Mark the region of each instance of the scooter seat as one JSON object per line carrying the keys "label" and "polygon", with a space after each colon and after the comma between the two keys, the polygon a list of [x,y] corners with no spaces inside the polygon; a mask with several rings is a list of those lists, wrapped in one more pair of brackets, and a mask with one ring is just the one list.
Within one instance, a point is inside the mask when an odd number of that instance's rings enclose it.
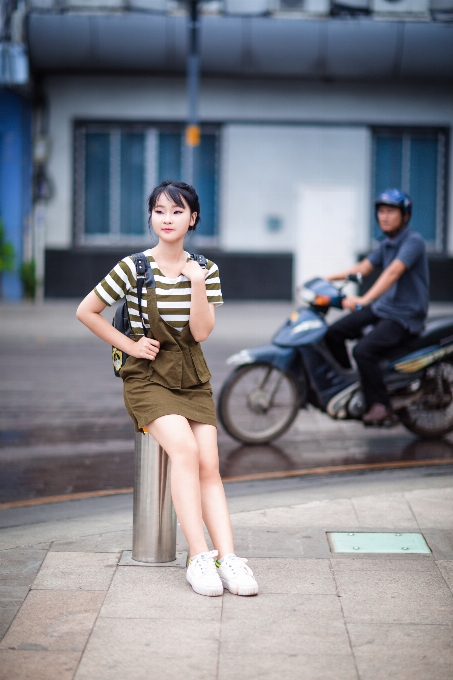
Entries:
{"label": "scooter seat", "polygon": [[449,339],[453,342],[453,317],[441,317],[429,320],[426,324],[424,329],[421,334],[411,338],[408,342],[391,350],[385,357],[386,361],[391,361],[426,347],[438,344],[443,340]]}

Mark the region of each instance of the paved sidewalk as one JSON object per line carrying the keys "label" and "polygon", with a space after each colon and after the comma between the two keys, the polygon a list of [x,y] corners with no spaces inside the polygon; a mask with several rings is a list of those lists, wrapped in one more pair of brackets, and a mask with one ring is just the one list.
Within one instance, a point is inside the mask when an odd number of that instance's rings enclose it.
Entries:
{"label": "paved sidewalk", "polygon": [[[196,596],[186,582],[184,568],[117,566],[123,550],[131,550],[132,497],[120,496],[0,511],[0,594],[2,602],[0,657],[0,680],[117,680],[129,677],[138,680],[191,680],[305,679],[310,680],[413,680],[451,680],[453,664],[453,477],[450,467],[437,468],[248,483],[226,485],[239,555],[246,556],[259,581],[260,593],[256,598],[238,598],[227,593],[219,599]],[[429,555],[367,555],[331,554],[326,536],[329,530],[350,531],[422,532],[433,552]],[[187,548],[182,536],[177,537],[179,551]]]}

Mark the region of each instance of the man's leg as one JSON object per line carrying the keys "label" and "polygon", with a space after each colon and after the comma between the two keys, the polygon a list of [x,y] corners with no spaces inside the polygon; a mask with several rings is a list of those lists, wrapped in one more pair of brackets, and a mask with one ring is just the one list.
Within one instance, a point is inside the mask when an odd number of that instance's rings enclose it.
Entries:
{"label": "man's leg", "polygon": [[[396,321],[381,318],[374,326],[373,330],[360,340],[354,348],[353,352],[360,374],[367,409],[367,413],[364,417],[364,422],[368,421],[367,417],[371,410],[376,411],[376,417],[370,417],[370,422],[384,420],[391,412],[391,405],[384,382],[379,362],[385,355],[388,350],[404,342],[410,335],[409,331]],[[380,409],[373,408],[376,404],[385,407]],[[382,417],[378,416],[382,411]]]}
{"label": "man's leg", "polygon": [[375,316],[370,307],[366,307],[344,317],[329,327],[325,336],[326,343],[330,351],[339,364],[345,368],[351,368],[349,359],[345,344],[345,340],[350,339],[356,339],[360,337],[363,328],[380,320]]}

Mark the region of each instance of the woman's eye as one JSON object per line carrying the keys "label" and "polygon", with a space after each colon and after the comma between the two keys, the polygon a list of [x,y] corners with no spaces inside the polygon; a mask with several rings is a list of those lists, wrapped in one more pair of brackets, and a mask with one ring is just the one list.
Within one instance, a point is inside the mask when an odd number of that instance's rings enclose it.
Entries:
{"label": "woman's eye", "polygon": [[173,213],[176,214],[182,214],[182,210],[177,210]]}

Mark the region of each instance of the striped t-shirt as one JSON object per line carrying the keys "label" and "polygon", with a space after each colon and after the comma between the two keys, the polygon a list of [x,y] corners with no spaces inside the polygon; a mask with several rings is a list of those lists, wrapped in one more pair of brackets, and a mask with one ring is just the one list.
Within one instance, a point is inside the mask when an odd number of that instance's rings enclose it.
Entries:
{"label": "striped t-shirt", "polygon": [[[151,254],[151,250],[145,250],[144,254],[148,259],[152,268],[155,280],[157,305],[161,318],[180,332],[189,321],[191,302],[191,281],[186,277],[181,275],[174,279],[169,278],[163,275]],[[103,302],[109,306],[120,299],[126,296],[128,311],[132,329],[136,336],[144,335],[138,309],[137,284],[137,277],[135,265],[132,257],[128,256],[121,260],[93,290]],[[208,259],[206,267],[208,271],[206,279],[206,289],[208,302],[216,306],[223,305],[218,266]],[[142,311],[145,327],[149,329],[146,295],[146,288],[143,286]]]}

